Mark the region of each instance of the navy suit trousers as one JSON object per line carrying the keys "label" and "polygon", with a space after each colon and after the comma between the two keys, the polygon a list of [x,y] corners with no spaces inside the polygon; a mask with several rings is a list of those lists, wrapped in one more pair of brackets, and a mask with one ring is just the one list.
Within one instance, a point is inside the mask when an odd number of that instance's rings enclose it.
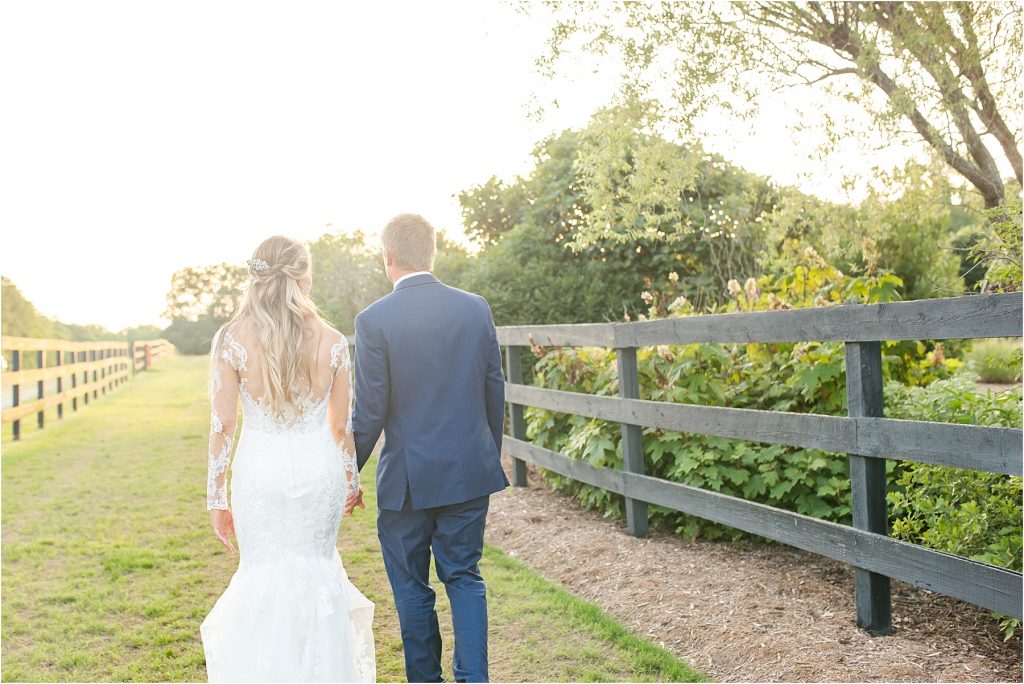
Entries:
{"label": "navy suit trousers", "polygon": [[378,509],[378,531],[386,571],[393,591],[403,642],[407,678],[409,682],[442,682],[441,642],[435,605],[435,593],[428,579],[432,552],[438,577],[444,585],[450,602],[455,640],[453,671],[457,682],[488,682],[487,661],[487,612],[485,584],[478,567],[482,552],[485,521],[489,503],[489,494],[455,504],[417,510],[412,509],[411,498],[407,490],[401,511]]}

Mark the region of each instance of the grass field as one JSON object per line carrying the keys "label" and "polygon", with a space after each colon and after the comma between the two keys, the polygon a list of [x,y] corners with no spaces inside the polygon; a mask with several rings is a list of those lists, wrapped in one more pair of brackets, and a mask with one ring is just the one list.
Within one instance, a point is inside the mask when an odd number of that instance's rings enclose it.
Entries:
{"label": "grass field", "polygon": [[[205,505],[206,447],[209,418],[205,387],[205,359],[175,358],[59,422],[52,419],[45,431],[26,431],[21,442],[4,441],[2,459],[2,681],[207,681],[198,627],[228,583],[237,563],[214,539]],[[659,648],[631,634],[595,606],[575,598],[496,549],[488,547],[482,564],[489,594],[491,678],[496,681],[704,681],[704,677]],[[398,623],[379,553],[371,463],[364,472],[368,507],[342,522],[340,549],[351,580],[377,605],[375,627],[379,680],[405,680]],[[451,636],[447,600],[438,585],[438,609],[444,631],[446,678],[450,680]]]}

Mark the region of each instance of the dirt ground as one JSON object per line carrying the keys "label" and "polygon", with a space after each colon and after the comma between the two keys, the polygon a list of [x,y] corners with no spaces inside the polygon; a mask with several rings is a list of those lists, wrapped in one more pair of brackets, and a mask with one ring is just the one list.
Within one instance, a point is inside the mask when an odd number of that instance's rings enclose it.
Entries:
{"label": "dirt ground", "polygon": [[872,637],[856,627],[852,568],[787,546],[757,543],[691,542],[668,532],[653,531],[648,540],[629,537],[624,523],[582,508],[573,498],[547,489],[531,466],[528,488],[509,488],[491,498],[486,539],[575,594],[595,602],[635,631],[670,650],[717,681],[864,682],[885,681],[1022,682],[1022,642],[1019,634],[1005,644],[997,623],[986,610],[897,581],[892,584],[894,631],[889,637]]}

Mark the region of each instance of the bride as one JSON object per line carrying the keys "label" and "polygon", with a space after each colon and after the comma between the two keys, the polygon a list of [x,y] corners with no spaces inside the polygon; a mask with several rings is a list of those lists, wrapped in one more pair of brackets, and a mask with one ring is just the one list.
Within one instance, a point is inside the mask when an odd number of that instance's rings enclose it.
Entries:
{"label": "bride", "polygon": [[[210,385],[212,409],[208,478],[208,506],[215,535],[233,555],[235,551],[229,533],[234,532],[238,544],[239,568],[200,627],[209,681],[328,681],[373,682],[376,674],[372,622],[375,606],[349,581],[336,546],[345,500],[360,491],[351,424],[350,357],[346,338],[323,320],[308,295],[311,285],[310,253],[301,243],[277,235],[262,242],[248,262],[252,278],[237,313],[217,332],[212,345]],[[244,420],[232,466],[230,506],[226,486],[239,398]]]}

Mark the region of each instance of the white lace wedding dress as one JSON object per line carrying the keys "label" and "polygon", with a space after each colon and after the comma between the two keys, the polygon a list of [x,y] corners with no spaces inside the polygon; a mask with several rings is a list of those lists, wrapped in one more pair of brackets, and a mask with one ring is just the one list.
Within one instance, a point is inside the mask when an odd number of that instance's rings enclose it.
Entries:
{"label": "white lace wedding dress", "polygon": [[[239,556],[238,570],[200,627],[209,681],[322,681],[371,682],[376,679],[372,623],[375,606],[349,580],[336,546],[345,498],[359,486],[352,437],[348,344],[338,332],[318,346],[310,365],[321,372],[301,403],[283,419],[274,417],[262,398],[254,399],[249,390],[260,378],[253,371],[258,362],[235,337],[225,330],[223,350],[212,375],[212,409],[207,508],[228,508],[227,475],[240,396],[244,422],[231,467],[230,499]],[[345,438],[336,444],[328,414],[345,421]]]}

